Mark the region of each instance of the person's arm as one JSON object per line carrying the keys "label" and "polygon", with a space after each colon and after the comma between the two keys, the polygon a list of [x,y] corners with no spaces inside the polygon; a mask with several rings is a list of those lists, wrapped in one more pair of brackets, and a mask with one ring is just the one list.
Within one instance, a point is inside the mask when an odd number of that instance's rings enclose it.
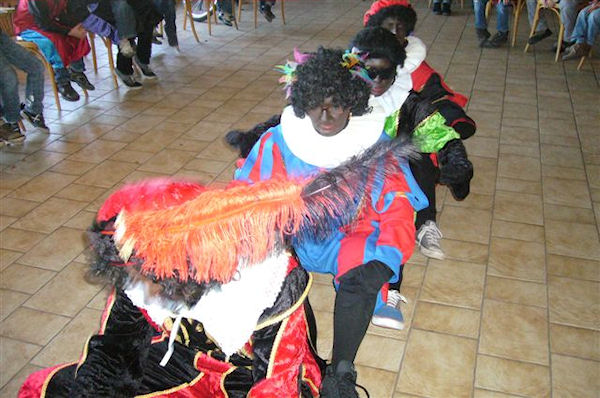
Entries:
{"label": "person's arm", "polygon": [[72,27],[61,24],[51,16],[49,7],[47,2],[43,0],[28,0],[28,11],[33,17],[37,26],[39,26],[42,30],[67,35],[71,32]]}

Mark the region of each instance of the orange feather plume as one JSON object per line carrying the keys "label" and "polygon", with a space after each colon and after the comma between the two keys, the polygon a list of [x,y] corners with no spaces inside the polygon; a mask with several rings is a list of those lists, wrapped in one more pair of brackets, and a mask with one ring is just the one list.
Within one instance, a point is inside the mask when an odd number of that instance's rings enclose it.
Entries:
{"label": "orange feather plume", "polygon": [[125,262],[135,252],[135,256],[143,259],[142,272],[151,273],[160,279],[173,277],[185,282],[190,278],[200,283],[212,281],[227,282],[234,276],[240,262],[253,264],[263,260],[287,234],[297,231],[306,212],[305,205],[301,197],[302,184],[286,180],[269,180],[250,185],[237,185],[224,189],[214,189],[203,192],[195,198],[180,205],[158,210],[135,212],[124,210],[117,217],[115,239]]}

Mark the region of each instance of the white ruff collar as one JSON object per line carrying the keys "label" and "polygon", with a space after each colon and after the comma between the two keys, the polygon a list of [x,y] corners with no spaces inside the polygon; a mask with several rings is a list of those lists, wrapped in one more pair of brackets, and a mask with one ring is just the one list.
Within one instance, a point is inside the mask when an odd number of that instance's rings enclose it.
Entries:
{"label": "white ruff collar", "polygon": [[409,74],[416,70],[421,64],[425,60],[427,51],[426,46],[422,40],[414,36],[409,36],[406,38],[408,43],[405,49],[407,56],[403,68],[398,68],[397,73],[407,73]]}
{"label": "white ruff collar", "polygon": [[292,107],[288,106],[284,110],[281,117],[281,127],[283,138],[292,153],[303,161],[312,165],[323,168],[332,168],[337,166],[354,156],[359,154],[373,145],[378,141],[382,133],[385,121],[385,115],[383,109],[374,109],[371,113],[358,117],[351,117],[349,123],[341,132],[334,136],[328,137],[320,135],[313,127],[309,117],[299,118],[295,115]]}
{"label": "white ruff collar", "polygon": [[412,79],[410,74],[402,72],[403,73],[397,73],[395,80],[391,87],[384,93],[377,97],[371,96],[368,104],[374,108],[376,103],[381,107],[386,116],[390,115],[401,107],[408,96],[410,91],[412,88]]}
{"label": "white ruff collar", "polygon": [[[176,309],[178,303],[163,299],[158,296],[148,296],[146,283],[140,281],[128,287],[125,292],[134,305],[145,310],[150,318],[158,325],[162,325],[167,317],[178,318],[191,318],[202,323],[204,328],[226,355],[229,356],[241,349],[251,336],[262,313],[274,304],[287,274],[289,258],[285,252],[275,253],[261,263],[251,266],[239,268],[238,278],[220,286],[210,289],[191,309],[182,304]],[[175,325],[171,333],[177,333]],[[165,356],[167,361],[171,354]]]}

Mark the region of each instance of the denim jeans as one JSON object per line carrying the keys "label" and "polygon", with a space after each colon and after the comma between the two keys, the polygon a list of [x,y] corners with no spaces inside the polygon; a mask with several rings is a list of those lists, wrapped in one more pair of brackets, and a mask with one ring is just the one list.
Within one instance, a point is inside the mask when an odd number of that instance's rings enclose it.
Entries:
{"label": "denim jeans", "polygon": [[25,90],[26,96],[25,102],[27,111],[34,114],[42,113],[43,107],[42,103],[44,95],[44,65],[34,55],[15,42],[8,36],[0,31],[0,96],[2,104],[3,115],[7,122],[13,123],[18,121],[20,110],[20,104],[18,88],[18,81],[16,73],[13,67],[20,69],[27,73],[26,88]]}
{"label": "denim jeans", "polygon": [[126,0],[111,0],[111,7],[118,33],[119,39],[127,39],[137,37],[136,26],[136,19],[135,14],[131,6],[127,2]]}
{"label": "denim jeans", "polygon": [[[509,11],[510,11],[509,7],[504,5],[502,0],[500,0],[496,6],[497,18],[497,22],[496,27],[498,32],[508,32],[509,28],[508,25]],[[485,8],[488,0],[473,0],[474,11],[475,19],[475,28],[480,29],[487,29],[487,22],[485,16]]]}
{"label": "denim jeans", "polygon": [[443,3],[444,4],[451,4],[451,0],[433,0],[433,4]]}
{"label": "denim jeans", "polygon": [[[530,28],[532,26],[535,13],[535,10],[537,6],[537,0],[526,0],[526,5],[528,13],[528,19]],[[535,32],[542,32],[549,28],[548,27],[544,13],[540,13],[538,25]]]}
{"label": "denim jeans", "polygon": [[593,10],[592,12],[588,12],[591,6],[588,6],[580,11],[576,21],[572,37],[577,43],[586,43],[593,46],[596,38],[600,32],[600,9]]}
{"label": "denim jeans", "polygon": [[560,11],[561,19],[565,28],[563,37],[565,41],[573,41],[572,35],[578,13],[577,10],[579,5],[587,0],[561,0],[558,4]]}
{"label": "denim jeans", "polygon": [[170,41],[177,42],[176,15],[175,4],[174,0],[154,0],[155,6],[163,16],[165,21],[164,26],[165,32]]}
{"label": "denim jeans", "polygon": [[[55,80],[59,86],[70,82],[70,73],[65,67],[56,48],[50,39],[36,31],[30,30],[25,31],[21,32],[20,36],[25,40],[35,43],[43,54],[46,60],[51,64],[55,74]],[[85,71],[85,66],[82,57],[79,60],[71,62],[69,69],[74,71],[81,72]]]}

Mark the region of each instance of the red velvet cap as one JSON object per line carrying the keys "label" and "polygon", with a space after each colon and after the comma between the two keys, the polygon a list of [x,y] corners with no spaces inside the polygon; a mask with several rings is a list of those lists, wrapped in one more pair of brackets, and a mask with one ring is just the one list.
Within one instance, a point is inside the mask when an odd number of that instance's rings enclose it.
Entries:
{"label": "red velvet cap", "polygon": [[392,6],[396,6],[411,7],[410,0],[378,0],[371,4],[370,8],[364,15],[363,23],[365,27],[368,21],[371,17],[382,9]]}

